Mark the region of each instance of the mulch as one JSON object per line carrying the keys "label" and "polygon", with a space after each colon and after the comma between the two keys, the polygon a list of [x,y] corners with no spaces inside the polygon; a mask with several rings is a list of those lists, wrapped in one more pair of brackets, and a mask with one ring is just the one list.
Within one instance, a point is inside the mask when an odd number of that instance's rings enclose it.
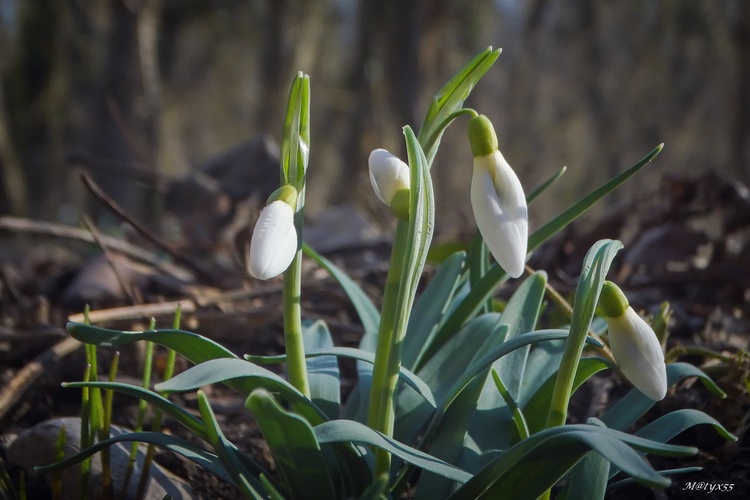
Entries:
{"label": "mulch", "polygon": [[[151,316],[159,327],[170,327],[177,302],[183,309],[182,327],[211,337],[237,353],[276,354],[283,351],[280,305],[282,285],[275,281],[261,283],[246,279],[233,244],[243,238],[217,242],[217,247],[196,254],[188,241],[164,243],[132,231],[106,237],[89,221],[89,230],[0,216],[0,421],[0,457],[11,436],[48,418],[77,414],[80,394],[59,387],[62,381],[81,380],[84,360],[78,345],[67,338],[64,326],[69,318],[80,320],[82,303],[92,305],[91,322],[111,328],[134,330],[147,328]],[[699,385],[687,381],[656,407],[650,417],[688,406],[708,412],[741,439],[736,443],[725,442],[704,429],[689,430],[675,441],[699,446],[702,452],[691,460],[652,462],[660,469],[699,464],[705,468],[699,473],[677,477],[669,490],[644,493],[647,498],[750,498],[748,439],[748,380],[750,360],[746,353],[750,331],[750,194],[745,186],[709,172],[697,177],[665,176],[657,187],[615,207],[598,220],[574,224],[537,250],[529,262],[530,268],[547,270],[551,286],[571,300],[584,253],[600,238],[619,238],[625,245],[609,276],[620,284],[636,308],[653,315],[666,300],[673,311],[669,346],[701,346],[731,356],[731,362],[722,364],[693,354],[680,358],[704,367],[730,396],[722,401],[711,396]],[[347,297],[326,274],[311,264],[305,267],[303,306],[305,318],[326,320],[338,345],[355,346],[362,332]],[[358,246],[327,250],[326,255],[344,267],[378,301],[387,268],[388,245],[364,242]],[[272,467],[256,428],[243,413],[243,401],[228,391],[215,387],[210,395],[228,435]],[[203,498],[233,498],[237,493],[208,474],[165,452],[157,457],[163,465],[194,480]],[[607,404],[622,395],[628,386],[615,374],[608,374],[605,381],[593,382],[585,396]],[[136,347],[123,351],[121,373],[125,377],[138,378],[139,351]],[[132,402],[120,400],[117,424],[133,425]],[[586,400],[572,417],[582,420],[602,408]],[[697,484],[734,484],[731,492],[707,494],[707,487],[696,490]],[[645,491],[637,485],[612,492],[611,498],[631,498]],[[353,365],[342,364],[347,388],[354,383]],[[181,432],[173,422],[166,422],[168,432]],[[196,402],[185,395],[184,404],[193,409]],[[499,292],[503,297],[512,291],[512,284]]]}

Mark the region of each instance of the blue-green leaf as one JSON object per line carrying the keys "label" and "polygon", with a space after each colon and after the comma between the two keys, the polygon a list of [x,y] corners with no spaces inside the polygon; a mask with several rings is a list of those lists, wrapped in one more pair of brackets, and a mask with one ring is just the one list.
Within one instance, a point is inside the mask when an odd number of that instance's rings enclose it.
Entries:
{"label": "blue-green leaf", "polygon": [[207,397],[202,391],[198,391],[198,407],[206,429],[206,440],[211,445],[227,471],[234,479],[235,485],[248,497],[257,498],[263,496],[257,470],[251,470],[246,467],[247,460],[242,460],[242,453],[226,438],[216,419]]}
{"label": "blue-green leaf", "polygon": [[228,473],[216,455],[200,447],[185,440],[172,435],[155,432],[133,432],[119,435],[100,441],[88,448],[58,462],[45,466],[35,467],[35,471],[43,474],[57,472],[79,463],[85,459],[112,445],[122,442],[138,442],[155,445],[174,452],[186,458],[231,484],[235,484],[234,480]]}
{"label": "blue-green leaf", "polygon": [[[372,365],[376,359],[373,353],[354,348],[334,347],[333,348],[323,349],[306,353],[307,358],[313,358],[321,356],[334,356],[353,359]],[[434,408],[436,403],[430,387],[415,374],[402,366],[399,373],[400,379],[407,384],[419,394],[419,396]],[[260,363],[275,363],[284,361],[287,355],[267,356],[246,355],[246,359],[253,362]]]}
{"label": "blue-green leaf", "polygon": [[[542,430],[545,426],[555,382],[557,375],[556,371],[544,382],[523,407],[524,414],[528,416],[527,421],[529,429],[532,434]],[[602,358],[592,357],[580,359],[573,383],[573,392],[592,376],[597,373],[608,368],[614,368],[615,364],[611,361]]]}
{"label": "blue-green leaf", "polygon": [[[600,419],[610,428],[624,430],[647,412],[656,403],[634,388],[606,412]],[[721,398],[726,397],[726,393],[719,388],[709,376],[693,365],[688,363],[673,363],[667,365],[667,375],[668,387],[675,385],[681,380],[688,377],[697,377],[710,392]]]}
{"label": "blue-green leaf", "polygon": [[197,436],[205,439],[206,431],[203,422],[192,414],[175,403],[152,391],[143,388],[139,386],[114,382],[73,382],[71,383],[64,383],[63,387],[69,388],[90,387],[97,387],[104,390],[110,390],[133,396],[153,405],[174,418]]}
{"label": "blue-green leaf", "polygon": [[439,145],[443,132],[461,109],[464,102],[478,82],[494,63],[500,53],[500,49],[493,50],[490,46],[478,55],[461,69],[443,86],[434,99],[427,113],[419,134],[419,141],[424,149],[429,164],[431,164]]}
{"label": "blue-green leaf", "polygon": [[402,364],[411,369],[418,364],[422,354],[431,341],[447,311],[461,281],[461,276],[465,268],[466,252],[456,252],[449,257],[438,269],[435,275],[415,303],[410,319],[404,344]]}
{"label": "blue-green leaf", "polygon": [[338,498],[330,477],[322,451],[311,426],[305,419],[294,413],[284,410],[276,401],[270,393],[263,389],[255,389],[246,400],[246,407],[252,412],[265,439],[274,457],[276,465],[284,478],[287,490],[293,499],[301,499]]}
{"label": "blue-green leaf", "polygon": [[379,324],[380,318],[379,312],[372,302],[362,289],[346,273],[306,244],[303,244],[303,252],[320,266],[326,270],[340,285],[351,301],[366,332],[377,332]]}
{"label": "blue-green leaf", "polygon": [[659,475],[634,450],[650,452],[666,456],[690,456],[698,451],[694,448],[661,444],[613,430],[592,425],[567,425],[544,430],[515,445],[490,463],[450,497],[454,500],[507,498],[520,499],[534,499],[550,488],[569,471],[588,451],[595,451],[643,484],[652,487],[666,487],[670,481]]}
{"label": "blue-green leaf", "polygon": [[250,362],[238,359],[217,359],[204,362],[189,369],[164,382],[156,385],[155,389],[160,392],[181,392],[198,389],[203,386],[215,383],[224,383],[239,391],[247,397],[255,388],[264,388],[270,391],[279,393],[292,404],[296,411],[314,425],[327,420],[325,414],[299,391],[278,375],[264,368],[258,366]]}
{"label": "blue-green leaf", "polygon": [[[338,418],[340,407],[340,374],[336,356],[320,356],[307,356],[307,367],[312,401],[319,408],[331,419]],[[303,334],[305,353],[333,348],[333,341],[329,331],[324,322],[319,320],[303,328]]]}
{"label": "blue-green leaf", "polygon": [[81,342],[106,347],[126,345],[141,340],[153,342],[178,352],[192,362],[196,364],[209,360],[220,358],[236,358],[237,356],[216,342],[191,332],[171,329],[136,331],[120,331],[101,328],[80,323],[69,322],[66,327],[70,334]]}
{"label": "blue-green leaf", "polygon": [[315,426],[314,431],[319,443],[356,442],[378,447],[386,450],[405,461],[423,469],[460,482],[466,482],[471,476],[465,472],[425,453],[390,438],[359,422],[348,420],[336,420]]}

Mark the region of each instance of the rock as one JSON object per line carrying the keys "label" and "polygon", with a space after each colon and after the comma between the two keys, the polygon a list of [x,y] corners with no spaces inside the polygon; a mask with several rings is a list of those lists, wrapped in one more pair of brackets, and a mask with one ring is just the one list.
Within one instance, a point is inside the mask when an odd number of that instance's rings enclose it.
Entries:
{"label": "rock", "polygon": [[[71,456],[80,450],[80,432],[81,420],[77,416],[48,420],[22,432],[8,447],[8,459],[10,463],[24,469],[29,477],[38,476],[33,467],[52,463],[56,453],[56,444],[60,430],[64,427],[67,437],[65,456]],[[163,499],[167,495],[174,499],[186,499],[195,498],[195,494],[185,481],[152,462],[150,469],[150,480],[146,488],[144,499]],[[109,448],[112,473],[113,489],[116,499],[121,491],[129,456],[131,442],[115,444]],[[76,499],[81,498],[81,490],[80,467],[76,465],[64,470],[61,475],[63,498]],[[100,454],[95,454],[91,463],[90,490],[91,498],[101,497],[102,488],[102,468]],[[133,471],[125,498],[134,500],[145,457],[145,444],[139,449]],[[113,425],[110,434],[119,435],[130,431]],[[49,486],[52,480],[50,475],[46,475],[45,480]]]}

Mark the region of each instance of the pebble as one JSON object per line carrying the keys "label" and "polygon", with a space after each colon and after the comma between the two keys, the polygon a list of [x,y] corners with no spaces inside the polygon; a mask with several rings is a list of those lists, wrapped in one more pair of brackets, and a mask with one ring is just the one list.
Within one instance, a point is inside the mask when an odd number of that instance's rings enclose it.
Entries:
{"label": "pebble", "polygon": [[[52,463],[56,453],[56,444],[60,430],[64,427],[67,435],[67,443],[65,447],[65,456],[71,456],[80,450],[80,432],[81,420],[77,417],[66,417],[48,420],[22,432],[8,447],[8,458],[11,463],[24,469],[28,477],[39,476],[32,468]],[[190,499],[196,496],[188,484],[157,464],[152,462],[150,469],[150,478],[143,499],[162,499],[169,495],[173,499]],[[114,496],[119,498],[129,457],[131,442],[124,442],[109,447]],[[61,475],[63,499],[81,499],[81,490],[80,467],[76,465],[64,470]],[[91,463],[90,490],[90,498],[98,498],[102,496],[102,475],[101,454],[96,453]],[[128,485],[126,499],[134,499],[145,457],[146,445],[139,447],[135,466]],[[120,427],[112,426],[111,435],[119,435],[130,431]],[[51,477],[48,473],[45,477],[46,484],[51,485]]]}

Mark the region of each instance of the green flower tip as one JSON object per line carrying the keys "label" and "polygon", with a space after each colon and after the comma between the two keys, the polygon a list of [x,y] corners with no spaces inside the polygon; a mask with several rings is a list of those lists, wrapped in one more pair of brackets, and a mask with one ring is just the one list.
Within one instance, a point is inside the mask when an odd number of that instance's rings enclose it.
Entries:
{"label": "green flower tip", "polygon": [[630,304],[622,291],[617,285],[610,281],[605,281],[601,291],[599,302],[603,312],[608,318],[617,318],[624,315]]}
{"label": "green flower tip", "polygon": [[484,156],[494,153],[498,148],[498,143],[496,134],[493,126],[489,119],[484,115],[480,115],[470,120],[468,126],[468,136],[472,151],[474,157]]}
{"label": "green flower tip", "polygon": [[296,210],[297,190],[291,185],[287,184],[279,188],[272,193],[267,200],[266,206],[270,204],[275,201],[282,201],[290,206]]}

